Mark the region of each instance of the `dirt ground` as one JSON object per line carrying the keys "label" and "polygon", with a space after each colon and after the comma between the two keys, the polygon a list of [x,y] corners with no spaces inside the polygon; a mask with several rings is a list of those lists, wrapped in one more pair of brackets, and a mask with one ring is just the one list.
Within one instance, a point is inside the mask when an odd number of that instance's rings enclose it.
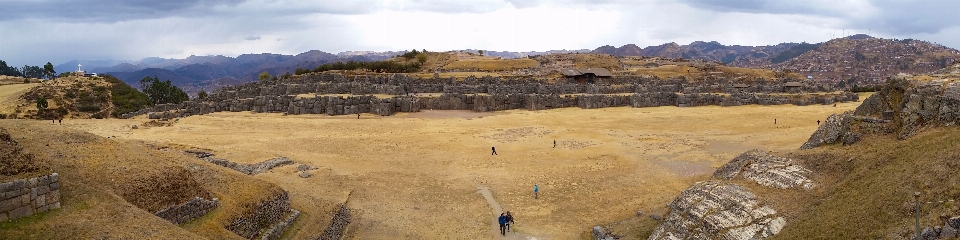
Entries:
{"label": "dirt ground", "polygon": [[[212,150],[218,157],[241,163],[256,163],[278,156],[286,156],[297,162],[318,167],[310,178],[299,178],[293,164],[254,176],[277,184],[290,192],[293,207],[304,212],[304,217],[294,225],[293,239],[307,239],[317,236],[326,226],[332,204],[347,201],[348,208],[357,209],[347,237],[354,239],[493,239],[491,206],[478,189],[487,188],[502,208],[513,213],[516,219],[515,229],[521,234],[539,239],[564,239],[579,238],[593,227],[632,217],[639,209],[649,214],[663,214],[665,205],[692,182],[705,179],[716,168],[744,151],[756,148],[777,151],[796,150],[828,115],[854,109],[860,102],[833,105],[783,106],[611,108],[589,110],[573,108],[538,111],[514,110],[491,114],[455,111],[428,111],[383,117],[366,114],[341,116],[219,113],[181,118],[173,126],[133,129],[131,125],[143,124],[147,119],[68,120],[63,125],[107,137],[178,145]],[[532,191],[535,183],[540,186],[540,199],[534,199]],[[498,155],[491,156],[491,147],[496,147]]]}

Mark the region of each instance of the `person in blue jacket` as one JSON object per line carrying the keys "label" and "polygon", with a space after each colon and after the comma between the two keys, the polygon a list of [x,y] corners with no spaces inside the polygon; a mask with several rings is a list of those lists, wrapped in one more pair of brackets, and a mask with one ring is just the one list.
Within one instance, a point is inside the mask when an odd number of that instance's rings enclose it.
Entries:
{"label": "person in blue jacket", "polygon": [[505,236],[505,232],[506,228],[507,218],[504,212],[498,218],[498,220],[500,227],[501,234]]}
{"label": "person in blue jacket", "polygon": [[537,184],[536,183],[534,189],[535,199],[538,199],[539,188]]}

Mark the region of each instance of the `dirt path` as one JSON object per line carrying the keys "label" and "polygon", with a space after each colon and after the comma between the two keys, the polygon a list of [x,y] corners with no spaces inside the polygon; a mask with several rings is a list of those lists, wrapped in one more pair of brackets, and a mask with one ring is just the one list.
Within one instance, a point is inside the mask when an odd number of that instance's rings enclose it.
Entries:
{"label": "dirt path", "polygon": [[481,194],[490,206],[492,210],[493,216],[491,224],[491,233],[494,237],[494,239],[517,239],[515,240],[527,239],[531,240],[542,239],[517,232],[507,232],[505,236],[499,234],[499,225],[498,218],[500,214],[504,212],[502,206],[496,201],[488,187],[482,186],[479,187],[477,192]]}

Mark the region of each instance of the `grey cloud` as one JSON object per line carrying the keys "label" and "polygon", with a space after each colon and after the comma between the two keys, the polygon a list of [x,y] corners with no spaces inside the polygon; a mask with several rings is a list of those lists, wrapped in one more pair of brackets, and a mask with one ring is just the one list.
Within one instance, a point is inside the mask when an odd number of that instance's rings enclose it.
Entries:
{"label": "grey cloud", "polygon": [[159,18],[189,14],[201,14],[214,7],[223,6],[235,6],[244,0],[174,0],[158,1],[146,0],[124,1],[98,0],[41,0],[37,1],[27,0],[15,0],[4,4],[0,11],[0,21],[5,21],[23,19],[53,19],[81,21],[108,22],[136,19],[144,19]]}
{"label": "grey cloud", "polygon": [[244,40],[251,41],[261,40],[260,39],[262,38],[259,36],[250,36],[252,37],[248,37],[244,38]]}
{"label": "grey cloud", "polygon": [[855,28],[861,30],[873,29],[879,32],[896,35],[905,35],[923,33],[935,33],[954,26],[960,26],[960,22],[953,19],[954,12],[960,8],[960,1],[928,0],[909,1],[891,0],[877,0],[865,2],[863,6],[854,1],[839,1],[817,0],[793,1],[741,0],[718,1],[710,0],[681,0],[687,5],[704,10],[720,12],[734,12],[766,14],[790,14],[805,15],[813,17],[828,17],[841,20],[844,25],[837,27]]}

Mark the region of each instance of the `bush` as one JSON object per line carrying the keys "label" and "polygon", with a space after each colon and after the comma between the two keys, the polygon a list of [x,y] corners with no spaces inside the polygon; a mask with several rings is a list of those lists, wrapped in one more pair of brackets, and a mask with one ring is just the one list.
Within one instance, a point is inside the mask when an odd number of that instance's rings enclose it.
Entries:
{"label": "bush", "polygon": [[151,106],[151,102],[147,95],[133,88],[117,78],[110,75],[103,75],[103,77],[107,82],[111,84],[111,102],[114,106],[114,110],[111,114],[116,117],[126,113],[132,112]]}
{"label": "bush", "polygon": [[25,78],[24,77],[23,83],[30,83],[29,79]]}
{"label": "bush", "polygon": [[82,112],[97,112],[101,110],[100,106],[96,105],[80,105],[79,107],[78,105],[78,110]]}

